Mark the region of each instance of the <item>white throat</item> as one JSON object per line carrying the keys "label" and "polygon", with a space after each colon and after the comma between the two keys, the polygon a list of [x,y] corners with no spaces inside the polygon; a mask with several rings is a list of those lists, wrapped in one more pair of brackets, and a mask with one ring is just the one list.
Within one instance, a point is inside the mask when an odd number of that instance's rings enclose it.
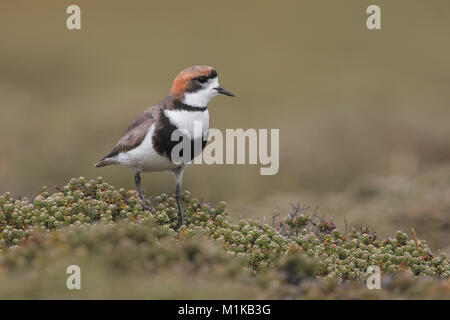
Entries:
{"label": "white throat", "polygon": [[209,80],[202,89],[198,90],[195,92],[187,92],[184,94],[183,103],[193,107],[203,108],[206,107],[209,101],[218,94],[217,90],[215,88],[219,87],[218,77]]}

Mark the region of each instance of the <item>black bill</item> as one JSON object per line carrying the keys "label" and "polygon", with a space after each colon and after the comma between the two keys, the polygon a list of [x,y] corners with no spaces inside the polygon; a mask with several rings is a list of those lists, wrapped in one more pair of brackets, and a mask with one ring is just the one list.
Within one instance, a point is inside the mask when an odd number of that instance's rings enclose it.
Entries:
{"label": "black bill", "polygon": [[221,87],[218,87],[214,89],[218,91],[218,93],[233,97],[236,96],[233,93]]}

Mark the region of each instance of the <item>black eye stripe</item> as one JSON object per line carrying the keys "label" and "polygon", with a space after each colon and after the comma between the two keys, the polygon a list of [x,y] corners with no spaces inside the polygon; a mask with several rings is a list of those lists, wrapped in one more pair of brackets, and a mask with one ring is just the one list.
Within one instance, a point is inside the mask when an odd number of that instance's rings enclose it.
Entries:
{"label": "black eye stripe", "polygon": [[[185,90],[187,92],[194,92],[203,88],[202,84],[209,80],[209,79],[213,79],[217,77],[218,75],[217,73],[214,69],[210,71],[208,75],[200,75],[192,78],[188,83]],[[199,81],[200,79],[204,82]]]}
{"label": "black eye stripe", "polygon": [[204,83],[208,81],[208,77],[204,76],[201,76],[194,78],[201,83]]}
{"label": "black eye stripe", "polygon": [[209,74],[208,76],[198,76],[193,78],[193,79],[202,83],[205,83],[209,79],[213,79],[218,76],[217,72],[214,70],[212,70]]}

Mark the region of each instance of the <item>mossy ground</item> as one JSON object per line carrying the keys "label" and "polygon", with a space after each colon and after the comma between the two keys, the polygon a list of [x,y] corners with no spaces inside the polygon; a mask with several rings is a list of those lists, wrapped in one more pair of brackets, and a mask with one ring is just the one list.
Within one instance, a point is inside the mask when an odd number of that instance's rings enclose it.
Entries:
{"label": "mossy ground", "polygon": [[[368,228],[340,233],[332,221],[326,221],[316,212],[309,213],[306,207],[294,206],[286,217],[276,217],[266,224],[251,219],[234,221],[226,213],[226,203],[222,202],[215,208],[194,198],[186,191],[182,197],[187,225],[176,231],[177,211],[174,198],[164,194],[152,198],[150,211],[143,210],[137,192],[115,188],[99,179],[89,181],[82,177],[74,179],[51,194],[45,187],[35,199],[14,200],[8,193],[0,197],[0,298],[250,298],[439,298],[450,297],[449,275],[450,266],[445,256],[437,254],[422,240],[409,239],[407,234],[399,231],[391,237],[380,239]],[[80,266],[82,273],[82,290],[67,290],[66,285],[66,267],[74,264]],[[370,264],[380,266],[382,273],[382,290],[370,290],[366,288],[367,268]]]}

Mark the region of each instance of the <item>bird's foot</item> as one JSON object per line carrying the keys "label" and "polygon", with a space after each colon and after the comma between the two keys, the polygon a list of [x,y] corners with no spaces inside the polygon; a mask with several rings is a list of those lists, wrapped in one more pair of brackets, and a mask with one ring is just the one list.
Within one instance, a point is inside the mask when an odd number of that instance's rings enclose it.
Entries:
{"label": "bird's foot", "polygon": [[179,220],[179,221],[176,227],[175,226],[175,231],[177,231],[182,227],[180,226],[186,225],[185,220],[184,222],[184,218],[183,220]]}
{"label": "bird's foot", "polygon": [[142,205],[143,210],[146,211],[151,211],[149,212],[153,211],[151,209],[152,207],[150,202],[151,200],[151,198],[147,199],[146,200],[143,196],[141,199]]}
{"label": "bird's foot", "polygon": [[152,204],[150,203],[150,199],[146,202],[148,203],[143,203],[143,209],[144,211],[148,211],[153,214],[154,212],[153,208],[154,210],[154,208]]}
{"label": "bird's foot", "polygon": [[184,225],[186,225],[186,223],[184,219],[184,216],[181,212],[179,215],[179,218],[177,226],[175,227],[175,231],[179,230],[180,227]]}

